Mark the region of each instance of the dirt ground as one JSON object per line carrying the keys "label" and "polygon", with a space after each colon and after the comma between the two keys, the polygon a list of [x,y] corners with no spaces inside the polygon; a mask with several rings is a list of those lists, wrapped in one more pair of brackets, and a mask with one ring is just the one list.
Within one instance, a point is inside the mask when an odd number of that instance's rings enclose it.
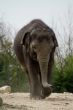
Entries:
{"label": "dirt ground", "polygon": [[3,100],[3,105],[4,106],[0,107],[0,110],[73,110],[73,94],[69,93],[62,93],[64,94],[57,93],[53,93],[48,97],[46,99],[40,100],[31,100],[29,97],[29,93],[13,93],[9,94],[0,94],[0,98],[1,96]]}

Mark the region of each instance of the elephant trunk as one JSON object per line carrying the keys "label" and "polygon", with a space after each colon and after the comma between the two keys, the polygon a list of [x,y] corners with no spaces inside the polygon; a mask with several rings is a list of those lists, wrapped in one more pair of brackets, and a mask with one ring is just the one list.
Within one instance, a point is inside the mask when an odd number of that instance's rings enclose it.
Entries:
{"label": "elephant trunk", "polygon": [[48,54],[48,56],[44,57],[46,56],[41,57],[43,58],[39,57],[39,61],[38,59],[40,68],[41,74],[41,78],[43,87],[49,87],[50,86],[47,81],[48,68],[49,56]]}

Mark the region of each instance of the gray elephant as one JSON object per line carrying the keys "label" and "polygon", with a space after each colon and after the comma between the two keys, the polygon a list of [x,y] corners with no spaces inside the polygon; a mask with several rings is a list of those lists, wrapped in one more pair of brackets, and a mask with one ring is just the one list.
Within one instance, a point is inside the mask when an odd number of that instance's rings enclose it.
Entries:
{"label": "gray elephant", "polygon": [[44,22],[38,19],[36,19],[32,21],[21,29],[17,34],[14,41],[14,49],[17,57],[22,66],[25,68],[28,76],[30,87],[30,97],[33,98],[38,99],[36,98],[40,99],[44,98],[50,95],[51,91],[51,87],[52,88],[50,83],[52,71],[52,69],[54,62],[54,55],[55,49],[58,45],[57,40],[54,33],[52,29],[47,26]]}

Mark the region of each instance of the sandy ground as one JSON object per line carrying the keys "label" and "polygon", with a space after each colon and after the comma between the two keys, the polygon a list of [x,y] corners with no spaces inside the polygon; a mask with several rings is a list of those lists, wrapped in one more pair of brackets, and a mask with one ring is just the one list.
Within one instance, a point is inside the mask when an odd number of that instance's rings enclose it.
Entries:
{"label": "sandy ground", "polygon": [[0,110],[73,110],[73,94],[69,93],[62,93],[64,94],[57,93],[53,93],[48,97],[46,99],[40,100],[31,100],[29,97],[29,93],[13,93],[9,94],[0,94],[0,98],[1,96],[3,100],[3,105],[4,106],[0,107]]}

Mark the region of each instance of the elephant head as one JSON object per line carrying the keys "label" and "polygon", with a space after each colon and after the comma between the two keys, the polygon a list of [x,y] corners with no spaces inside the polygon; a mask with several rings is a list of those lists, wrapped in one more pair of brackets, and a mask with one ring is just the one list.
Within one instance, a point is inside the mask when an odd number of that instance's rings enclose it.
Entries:
{"label": "elephant head", "polygon": [[51,86],[47,83],[47,76],[48,68],[48,64],[50,59],[50,55],[53,49],[55,49],[58,45],[54,32],[49,28],[47,29],[42,29],[38,28],[40,29],[34,28],[36,29],[32,29],[32,31],[30,31],[26,32],[21,41],[21,44],[24,45],[26,52],[27,54],[28,52],[32,60],[34,60],[38,62],[39,64],[39,66],[41,74],[41,78],[43,87],[47,87]]}

